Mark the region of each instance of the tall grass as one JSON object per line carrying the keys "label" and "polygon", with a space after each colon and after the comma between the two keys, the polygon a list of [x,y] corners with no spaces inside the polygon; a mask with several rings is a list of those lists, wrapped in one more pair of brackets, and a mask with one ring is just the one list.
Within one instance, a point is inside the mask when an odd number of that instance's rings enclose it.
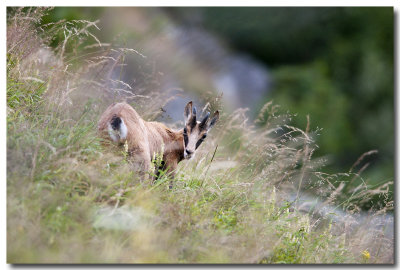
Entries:
{"label": "tall grass", "polygon": [[[168,93],[141,92],[118,79],[118,72],[123,64],[124,54],[131,53],[143,57],[136,51],[100,42],[95,36],[96,22],[82,21],[63,21],[48,25],[41,25],[40,20],[48,9],[9,9],[7,35],[7,263],[393,263],[393,239],[385,235],[384,227],[374,225],[374,218],[392,209],[392,202],[388,201],[362,219],[357,203],[376,194],[387,195],[387,186],[370,188],[362,184],[362,176],[351,171],[343,174],[328,175],[319,171],[323,162],[312,158],[318,131],[303,130],[289,125],[292,115],[280,112],[279,106],[269,103],[264,106],[263,112],[268,112],[267,124],[261,129],[247,119],[245,109],[223,114],[218,125],[199,150],[195,160],[180,163],[173,190],[168,189],[169,177],[163,174],[155,184],[141,182],[138,175],[130,169],[123,149],[103,144],[95,133],[99,115],[111,102],[126,100],[147,120],[157,119],[163,111],[159,109],[172,98]],[[307,189],[318,195],[320,202],[313,209],[307,208],[301,197]],[[204,111],[220,106],[219,98],[210,96]],[[359,183],[352,192],[352,196],[343,198],[342,191],[353,183]],[[333,217],[336,209],[341,209],[343,216]],[[339,189],[331,183],[340,181]]]}

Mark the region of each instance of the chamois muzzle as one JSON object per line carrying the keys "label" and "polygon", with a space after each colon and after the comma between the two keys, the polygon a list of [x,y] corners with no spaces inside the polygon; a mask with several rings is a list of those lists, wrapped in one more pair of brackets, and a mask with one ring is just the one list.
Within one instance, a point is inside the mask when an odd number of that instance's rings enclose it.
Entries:
{"label": "chamois muzzle", "polygon": [[194,152],[187,149],[184,151],[184,158],[187,159],[191,159],[193,155]]}

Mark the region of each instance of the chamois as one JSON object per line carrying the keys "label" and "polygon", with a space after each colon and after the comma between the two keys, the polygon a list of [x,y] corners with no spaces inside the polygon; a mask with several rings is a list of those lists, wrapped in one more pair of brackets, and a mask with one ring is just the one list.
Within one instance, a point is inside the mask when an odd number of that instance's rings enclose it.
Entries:
{"label": "chamois", "polygon": [[136,111],[128,103],[115,103],[109,106],[100,118],[98,125],[98,131],[103,138],[110,139],[114,142],[120,145],[127,145],[128,156],[132,158],[135,164],[140,166],[139,171],[146,172],[150,170],[152,160],[156,154],[162,154],[162,167],[155,170],[158,176],[158,169],[166,170],[173,178],[178,163],[184,159],[190,159],[194,157],[196,149],[199,147],[206,137],[208,132],[215,124],[219,118],[219,112],[215,111],[211,120],[209,111],[206,116],[200,121],[196,121],[196,108],[192,106],[192,100],[184,107],[184,128],[175,132],[160,122],[148,122],[142,119]]}

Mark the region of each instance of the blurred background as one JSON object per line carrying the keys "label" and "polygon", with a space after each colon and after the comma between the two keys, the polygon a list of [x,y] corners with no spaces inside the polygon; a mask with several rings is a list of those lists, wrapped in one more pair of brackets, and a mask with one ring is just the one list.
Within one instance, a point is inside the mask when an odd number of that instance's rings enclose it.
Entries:
{"label": "blurred background", "polygon": [[318,148],[313,157],[323,157],[327,163],[321,170],[328,173],[347,172],[363,153],[373,150],[379,151],[365,157],[363,165],[368,164],[362,175],[368,184],[376,185],[394,180],[394,107],[393,34],[394,13],[391,7],[300,8],[256,7],[190,7],[158,8],[110,7],[104,8],[56,7],[44,19],[44,24],[62,20],[98,20],[99,31],[95,34],[105,47],[110,44],[137,50],[134,54],[124,56],[126,65],[116,70],[115,77],[129,85],[126,89],[138,94],[154,91],[168,91],[177,97],[162,108],[164,112],[160,120],[166,122],[182,121],[182,110],[188,99],[203,106],[209,96],[221,96],[223,113],[228,113],[242,107],[249,107],[248,116],[254,121],[263,105],[271,100],[280,107],[281,112],[294,114],[292,125],[305,130],[309,114],[311,130],[317,130],[320,135],[317,139]]}

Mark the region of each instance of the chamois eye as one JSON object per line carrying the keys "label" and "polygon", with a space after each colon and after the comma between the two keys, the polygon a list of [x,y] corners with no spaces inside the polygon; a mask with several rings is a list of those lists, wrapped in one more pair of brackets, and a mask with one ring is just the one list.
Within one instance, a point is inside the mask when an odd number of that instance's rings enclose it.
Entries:
{"label": "chamois eye", "polygon": [[200,146],[203,141],[207,136],[207,134],[205,134],[197,141],[196,145],[196,149]]}

